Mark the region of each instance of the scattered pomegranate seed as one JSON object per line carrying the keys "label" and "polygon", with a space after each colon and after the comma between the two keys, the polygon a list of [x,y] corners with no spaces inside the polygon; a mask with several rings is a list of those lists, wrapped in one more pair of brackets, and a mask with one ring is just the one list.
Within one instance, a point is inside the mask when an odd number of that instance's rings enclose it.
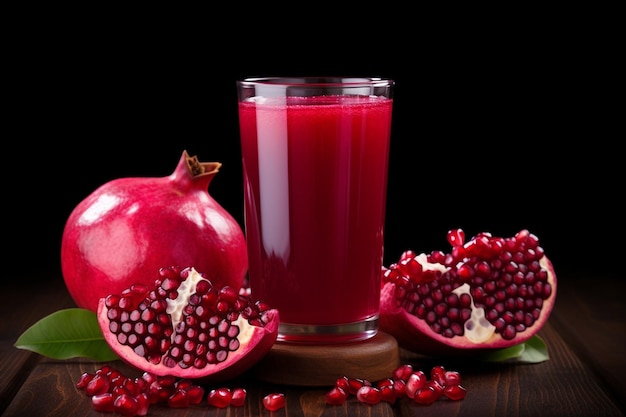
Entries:
{"label": "scattered pomegranate seed", "polygon": [[446,371],[445,374],[445,384],[446,386],[451,385],[460,384],[461,380],[460,375],[460,373],[456,371]]}
{"label": "scattered pomegranate seed", "polygon": [[148,394],[144,392],[143,392],[139,394],[138,394],[136,398],[138,405],[138,409],[136,413],[137,416],[143,416],[147,415],[150,403],[149,401]]}
{"label": "scattered pomegranate seed", "polygon": [[356,392],[356,397],[360,402],[372,405],[378,404],[382,399],[382,395],[379,389],[370,385],[364,385]]}
{"label": "scattered pomegranate seed", "polygon": [[418,390],[414,395],[414,401],[419,404],[425,405],[429,405],[439,398],[439,396],[436,391],[431,385],[428,385],[423,388]]}
{"label": "scattered pomegranate seed", "polygon": [[379,388],[381,393],[381,400],[385,402],[387,402],[391,404],[394,404],[397,398],[397,395],[393,385],[385,385]]}
{"label": "scattered pomegranate seed", "polygon": [[228,388],[217,388],[219,389],[214,389],[209,392],[207,399],[209,405],[220,408],[224,408],[230,405],[232,401],[232,391]]}
{"label": "scattered pomegranate seed", "polygon": [[335,386],[340,388],[347,393],[349,393],[350,389],[350,385],[349,380],[347,376],[343,376],[343,377],[337,379],[335,385]]}
{"label": "scattered pomegranate seed", "polygon": [[230,405],[232,406],[239,407],[243,406],[245,404],[245,400],[247,396],[247,392],[245,389],[241,388],[234,388],[232,391],[232,397]]}
{"label": "scattered pomegranate seed", "polygon": [[406,382],[409,376],[413,373],[413,369],[412,365],[408,364],[404,364],[399,366],[394,370],[392,374],[392,378],[402,380]]}
{"label": "scattered pomegranate seed", "polygon": [[190,403],[195,405],[200,404],[204,396],[204,390],[201,386],[193,385],[186,388],[185,389],[188,395]]}
{"label": "scattered pomegranate seed", "polygon": [[87,384],[85,388],[85,393],[90,396],[101,394],[108,392],[110,386],[110,382],[109,378],[105,375],[101,374],[96,374]]}
{"label": "scattered pomegranate seed", "polygon": [[346,391],[342,387],[336,386],[329,390],[325,396],[326,402],[327,404],[336,405],[341,405],[345,403],[347,399],[348,395]]}
{"label": "scattered pomegranate seed", "polygon": [[450,399],[456,401],[464,399],[466,395],[466,389],[462,386],[458,384],[453,384],[455,385],[449,385],[444,388],[444,395]]}
{"label": "scattered pomegranate seed", "polygon": [[263,399],[263,404],[266,409],[270,411],[276,411],[285,407],[286,402],[285,399],[285,395],[281,393],[272,393],[267,395]]}
{"label": "scattered pomegranate seed", "polygon": [[112,393],[102,393],[104,394],[99,394],[92,396],[91,401],[92,399],[92,405],[95,411],[102,412],[114,412],[114,402],[115,398]]}
{"label": "scattered pomegranate seed", "polygon": [[139,409],[139,404],[135,398],[128,394],[123,394],[114,399],[114,411],[123,416],[128,417],[136,416]]}
{"label": "scattered pomegranate seed", "polygon": [[397,399],[398,398],[402,398],[406,397],[406,391],[405,387],[407,383],[403,380],[397,379],[399,380],[394,380],[393,390],[394,390]]}
{"label": "scattered pomegranate seed", "polygon": [[89,373],[85,371],[80,377],[76,384],[76,387],[80,389],[84,389],[90,381],[94,378],[94,374]]}
{"label": "scattered pomegranate seed", "polygon": [[[147,416],[150,404],[163,403],[172,408],[184,408],[201,403],[204,397],[204,388],[190,379],[167,376],[157,376],[148,372],[137,378],[131,378],[124,375],[119,371],[106,365],[92,373],[83,373],[79,378],[76,384],[77,388],[83,390],[91,399],[94,410],[100,412],[116,412],[123,416]],[[223,408],[229,406],[240,407],[244,405],[247,393],[243,388],[218,388],[211,391],[207,396],[208,404],[217,407]]]}
{"label": "scattered pomegranate seed", "polygon": [[407,397],[412,399],[415,397],[415,393],[426,385],[427,378],[425,373],[421,370],[417,370],[412,373],[408,378],[405,385],[405,390]]}
{"label": "scattered pomegranate seed", "polygon": [[371,386],[371,382],[367,380],[359,378],[348,378],[348,393],[351,394],[355,395],[361,387],[366,386]]}
{"label": "scattered pomegranate seed", "polygon": [[344,376],[337,379],[335,384],[326,394],[326,403],[330,405],[343,405],[350,395],[355,395],[358,401],[366,404],[373,405],[383,401],[394,404],[397,399],[406,397],[412,399],[416,404],[428,405],[443,397],[456,401],[464,399],[466,395],[466,389],[460,385],[460,373],[456,371],[449,371],[440,365],[433,367],[429,373],[430,379],[423,370],[414,370],[410,364],[403,364],[394,369],[390,377],[382,379],[373,384],[365,379]]}
{"label": "scattered pomegranate seed", "polygon": [[445,386],[445,368],[442,366],[434,366],[431,370],[431,380],[433,380],[440,384],[441,386]]}
{"label": "scattered pomegranate seed", "polygon": [[[140,378],[128,378],[109,366],[105,366],[93,374],[83,373],[75,385],[90,396],[94,410],[100,412],[116,412],[124,417],[147,416],[149,405],[158,402],[164,402],[173,408],[182,408],[201,403],[205,388],[194,384],[191,380],[169,377],[159,377],[147,372]],[[325,395],[326,403],[330,405],[343,405],[350,395],[354,395],[360,403],[374,405],[384,401],[393,405],[398,398],[409,397],[417,404],[428,405],[444,396],[448,399],[458,401],[465,398],[467,391],[460,383],[460,373],[456,371],[449,371],[440,365],[432,367],[429,380],[423,371],[414,369],[410,364],[404,364],[397,367],[390,377],[379,380],[374,384],[366,379],[345,376],[337,379],[335,385]],[[244,405],[247,393],[243,388],[229,388],[224,387],[211,390],[207,396],[208,405],[224,409],[229,406],[240,407]],[[263,398],[263,406],[270,411],[276,411],[285,407],[286,399],[284,393],[270,393]]]}
{"label": "scattered pomegranate seed", "polygon": [[190,403],[189,396],[185,390],[177,390],[167,399],[168,406],[172,408],[185,408],[189,407]]}

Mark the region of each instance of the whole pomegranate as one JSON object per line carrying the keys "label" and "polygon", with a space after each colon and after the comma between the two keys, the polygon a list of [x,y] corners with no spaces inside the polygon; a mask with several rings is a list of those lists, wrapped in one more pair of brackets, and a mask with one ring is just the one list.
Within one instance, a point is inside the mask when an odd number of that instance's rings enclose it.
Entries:
{"label": "whole pomegranate", "polygon": [[557,280],[553,265],[545,255],[537,237],[525,229],[508,238],[496,237],[483,231],[465,243],[465,234],[460,228],[448,232],[448,240],[452,247],[451,252],[434,251],[427,255],[407,251],[401,255],[399,261],[383,269],[381,297],[380,328],[394,336],[400,346],[415,352],[433,355],[468,353],[512,346],[526,341],[540,330],[550,315],[556,298]]}
{"label": "whole pomegranate", "polygon": [[158,275],[151,275],[153,281],[152,285],[136,284],[118,293],[114,293],[100,299],[97,312],[98,322],[107,343],[122,360],[138,369],[159,376],[169,376],[210,381],[226,380],[238,376],[259,361],[271,349],[278,335],[279,313],[259,300],[254,300],[247,288],[236,288],[229,286],[216,286],[193,267],[182,268],[173,266],[159,269]]}
{"label": "whole pomegranate", "polygon": [[61,250],[61,263],[64,280],[70,294],[78,307],[96,311],[99,299],[111,293],[119,293],[134,283],[152,284],[154,272],[164,265],[193,265],[204,272],[215,285],[228,285],[238,288],[242,286],[248,266],[248,260],[244,234],[240,226],[230,214],[210,196],[207,188],[222,164],[216,162],[202,163],[184,151],[174,172],[167,177],[140,177],[115,179],[99,187],[76,206],[69,216],[63,232]]}

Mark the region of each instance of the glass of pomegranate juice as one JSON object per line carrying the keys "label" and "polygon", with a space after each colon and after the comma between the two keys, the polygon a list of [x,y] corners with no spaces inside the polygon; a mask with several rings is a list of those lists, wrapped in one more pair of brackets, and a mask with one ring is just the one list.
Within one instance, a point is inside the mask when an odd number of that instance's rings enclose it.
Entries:
{"label": "glass of pomegranate juice", "polygon": [[300,78],[250,78],[237,81],[239,119],[244,185],[245,227],[249,258],[249,284],[255,297],[278,309],[281,318],[278,341],[297,343],[326,344],[369,339],[377,333],[385,214],[394,80],[375,78],[304,77]]}

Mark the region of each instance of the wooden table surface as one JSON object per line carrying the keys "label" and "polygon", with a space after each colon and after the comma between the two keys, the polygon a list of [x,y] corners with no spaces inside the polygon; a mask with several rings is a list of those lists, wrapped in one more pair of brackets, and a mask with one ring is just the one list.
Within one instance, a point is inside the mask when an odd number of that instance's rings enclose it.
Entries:
{"label": "wooden table surface", "polygon": [[[202,416],[369,416],[373,417],[412,416],[556,416],[624,416],[626,411],[626,369],[624,356],[626,308],[623,299],[626,287],[624,280],[613,277],[590,277],[563,273],[559,277],[559,290],[554,312],[540,334],[549,348],[550,360],[532,365],[482,363],[454,360],[449,358],[425,359],[401,353],[401,359],[425,371],[435,363],[460,371],[468,392],[465,399],[457,402],[440,400],[429,406],[420,406],[407,399],[398,400],[393,406],[384,402],[374,406],[358,403],[353,397],[343,406],[325,405],[324,395],[327,389],[274,385],[257,380],[249,373],[232,382],[232,386],[243,386],[249,393],[244,407],[219,409],[204,404],[184,409],[173,409],[157,405],[150,406],[149,416],[187,417]],[[18,336],[31,325],[46,315],[63,308],[74,307],[58,272],[46,273],[49,284],[29,284],[28,273],[10,275],[5,271],[0,299],[0,413],[6,417],[38,417],[119,416],[114,413],[98,413],[93,410],[89,398],[74,386],[78,378],[85,371],[93,372],[102,365],[83,359],[61,361],[51,360],[13,346]],[[285,408],[272,413],[261,406],[262,396],[275,391],[286,393],[287,403]],[[113,362],[121,369],[126,369],[121,363]]]}

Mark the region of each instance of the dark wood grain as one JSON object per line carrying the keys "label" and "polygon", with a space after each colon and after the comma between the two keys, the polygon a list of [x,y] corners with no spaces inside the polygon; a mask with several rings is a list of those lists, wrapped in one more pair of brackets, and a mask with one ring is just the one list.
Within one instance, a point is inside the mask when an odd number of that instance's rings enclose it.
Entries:
{"label": "dark wood grain", "polygon": [[[420,406],[407,399],[398,400],[394,405],[383,403],[373,406],[362,404],[352,398],[342,406],[326,405],[324,396],[328,388],[273,384],[256,379],[252,371],[223,385],[245,387],[248,392],[246,404],[240,408],[215,409],[205,404],[184,409],[173,409],[160,405],[152,405],[148,415],[173,417],[218,416],[307,416],[326,417],[357,416],[379,417],[440,416],[568,416],[575,415],[598,416],[625,416],[617,393],[623,388],[623,381],[614,379],[618,376],[608,364],[616,359],[618,370],[623,369],[624,359],[611,357],[611,352],[624,346],[617,345],[624,336],[624,328],[618,326],[621,312],[618,307],[615,321],[605,319],[616,307],[600,296],[600,302],[605,302],[606,310],[593,310],[594,294],[590,290],[583,296],[572,286],[565,285],[552,317],[540,333],[549,348],[550,360],[537,364],[498,364],[447,358],[428,358],[401,351],[401,361],[411,363],[415,367],[426,370],[438,363],[460,371],[468,393],[463,401],[440,400],[429,406]],[[3,294],[0,315],[2,324],[0,346],[1,402],[3,417],[103,416],[93,411],[89,399],[74,384],[83,372],[92,372],[102,365],[83,359],[60,361],[52,360],[12,347],[16,337],[31,324],[50,312],[73,305],[64,287],[59,280],[38,291],[29,302],[23,302],[28,292],[25,286],[14,286],[11,295]],[[270,392],[284,392],[287,397],[287,407],[272,414],[262,407],[262,398]],[[591,359],[598,344],[603,345],[606,358]],[[117,360],[112,364],[130,375],[138,373]],[[216,386],[204,386],[207,390]]]}
{"label": "dark wood grain", "polygon": [[5,410],[21,386],[26,380],[33,369],[34,369],[40,358],[36,355],[25,351],[17,351],[11,342],[1,341],[0,346],[0,410]]}
{"label": "dark wood grain", "polygon": [[584,362],[589,364],[607,391],[623,409],[626,409],[626,363],[623,351],[626,346],[626,304],[623,299],[626,292],[626,280],[616,276],[597,279],[587,279],[579,274],[565,274],[560,281],[555,309],[550,319],[568,345]]}
{"label": "dark wood grain", "polygon": [[46,315],[61,309],[74,306],[73,302],[64,287],[63,281],[58,274],[50,274],[49,279],[41,279],[34,285],[29,285],[24,276],[6,283],[4,289],[0,294],[0,412],[4,411],[19,389],[41,358],[29,351],[15,349],[14,344],[21,333]]}

